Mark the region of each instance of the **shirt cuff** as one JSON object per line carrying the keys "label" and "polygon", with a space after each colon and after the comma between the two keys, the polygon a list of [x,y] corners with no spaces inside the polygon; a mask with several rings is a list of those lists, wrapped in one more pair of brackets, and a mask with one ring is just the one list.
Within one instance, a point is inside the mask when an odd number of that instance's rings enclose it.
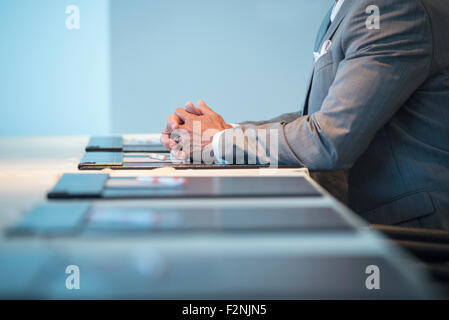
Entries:
{"label": "shirt cuff", "polygon": [[[228,164],[222,157],[220,147],[219,149],[219,144],[221,136],[225,130],[224,130],[217,132],[213,137],[212,144],[214,155],[215,158],[218,164],[223,164],[221,165]],[[234,128],[235,128],[239,126],[239,124],[229,124]]]}

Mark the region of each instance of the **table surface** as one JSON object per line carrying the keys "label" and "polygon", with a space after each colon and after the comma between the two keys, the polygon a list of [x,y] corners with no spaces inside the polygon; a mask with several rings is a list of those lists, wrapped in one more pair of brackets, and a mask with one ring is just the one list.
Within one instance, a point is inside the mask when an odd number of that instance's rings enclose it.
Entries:
{"label": "table surface", "polygon": [[[127,251],[147,249],[184,255],[187,250],[211,251],[222,250],[236,253],[243,248],[256,252],[285,250],[300,255],[319,255],[364,256],[370,255],[386,257],[401,266],[403,259],[411,260],[409,256],[390,244],[379,234],[365,229],[362,221],[318,186],[325,196],[321,198],[261,199],[235,199],[231,202],[225,199],[199,199],[174,201],[160,200],[139,200],[137,205],[147,205],[165,207],[178,207],[223,205],[237,207],[258,205],[277,208],[290,205],[307,206],[331,206],[346,218],[359,231],[346,235],[329,233],[323,234],[309,233],[284,235],[276,237],[257,236],[253,237],[203,234],[195,236],[176,235],[171,237],[157,236],[142,238],[105,237],[94,241],[90,238],[34,239],[18,238],[10,239],[5,234],[5,229],[15,223],[35,205],[45,203],[47,191],[51,189],[63,173],[78,172],[77,165],[84,152],[84,147],[90,137],[0,137],[0,236],[1,244],[0,249],[4,252],[25,252],[30,249],[64,252],[82,252],[96,249],[101,252],[109,251],[112,247]],[[229,176],[268,175],[272,174],[287,176],[297,175],[306,177],[312,184],[317,185],[308,176],[306,169],[195,170],[175,170],[171,168],[125,171],[102,170],[115,176],[128,175]],[[421,287],[426,282],[424,276],[411,266],[404,273],[406,278],[413,282],[418,282]],[[116,202],[125,205],[136,205],[136,201],[128,200]],[[108,200],[99,200],[94,203],[101,203]],[[148,135],[156,139],[158,135]]]}
{"label": "table surface", "polygon": [[[52,137],[0,137],[0,228],[11,224],[36,204],[46,202],[46,194],[54,185],[63,173],[80,173],[77,166],[84,153],[84,147],[89,140],[89,136]],[[241,169],[211,170],[178,170],[168,167],[149,170],[111,170],[107,169],[100,171],[115,176],[127,176],[131,175],[146,176],[236,176],[261,175],[306,175],[308,170],[300,169],[267,169],[245,170]],[[131,134],[125,136],[158,140],[159,134]]]}

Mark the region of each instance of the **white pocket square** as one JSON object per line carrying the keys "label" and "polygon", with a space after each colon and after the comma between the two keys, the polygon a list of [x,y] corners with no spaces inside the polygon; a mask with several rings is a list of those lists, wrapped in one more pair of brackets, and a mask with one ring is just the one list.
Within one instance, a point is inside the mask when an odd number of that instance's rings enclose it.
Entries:
{"label": "white pocket square", "polygon": [[313,52],[314,58],[315,63],[323,56],[328,53],[332,45],[332,41],[330,40],[326,40],[322,45],[320,51],[321,52]]}

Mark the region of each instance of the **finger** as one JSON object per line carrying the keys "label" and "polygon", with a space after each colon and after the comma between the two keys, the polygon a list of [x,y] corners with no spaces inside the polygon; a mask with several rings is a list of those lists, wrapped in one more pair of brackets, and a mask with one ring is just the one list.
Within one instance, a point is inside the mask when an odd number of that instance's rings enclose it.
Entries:
{"label": "finger", "polygon": [[168,123],[166,126],[167,127],[164,127],[161,133],[164,134],[170,134],[170,131],[168,127]]}
{"label": "finger", "polygon": [[171,150],[171,146],[170,141],[172,141],[169,137],[169,135],[167,134],[162,134],[160,140],[161,143],[166,149]]}
{"label": "finger", "polygon": [[167,120],[167,128],[169,131],[170,132],[175,130],[182,124],[182,120],[175,114],[173,114],[169,116]]}
{"label": "finger", "polygon": [[187,111],[188,112],[199,116],[203,114],[202,113],[200,109],[195,107],[193,103],[189,101],[189,102],[186,103],[185,108]]}
{"label": "finger", "polygon": [[166,149],[170,150],[178,145],[177,144],[177,143],[172,136],[172,132],[167,128],[168,126],[167,124],[167,127],[163,129],[161,135],[160,139],[161,143]]}
{"label": "finger", "polygon": [[180,150],[172,149],[170,153],[172,156],[179,160],[185,160],[187,157],[186,153],[184,151]]}
{"label": "finger", "polygon": [[181,108],[177,108],[175,111],[175,115],[177,115],[184,123],[188,120],[195,116],[185,110],[186,109]]}
{"label": "finger", "polygon": [[206,104],[203,100],[199,100],[198,103],[198,108],[204,115],[214,113],[214,111],[206,105]]}

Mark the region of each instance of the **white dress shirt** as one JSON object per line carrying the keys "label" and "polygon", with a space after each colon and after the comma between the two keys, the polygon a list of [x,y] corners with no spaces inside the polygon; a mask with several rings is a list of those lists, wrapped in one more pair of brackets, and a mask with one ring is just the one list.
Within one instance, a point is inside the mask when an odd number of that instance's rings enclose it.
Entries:
{"label": "white dress shirt", "polygon": [[342,5],[343,5],[344,1],[345,0],[339,0],[339,2],[338,0],[334,6],[333,10],[331,14],[330,21],[331,19],[331,24],[335,19],[335,18],[340,10]]}

